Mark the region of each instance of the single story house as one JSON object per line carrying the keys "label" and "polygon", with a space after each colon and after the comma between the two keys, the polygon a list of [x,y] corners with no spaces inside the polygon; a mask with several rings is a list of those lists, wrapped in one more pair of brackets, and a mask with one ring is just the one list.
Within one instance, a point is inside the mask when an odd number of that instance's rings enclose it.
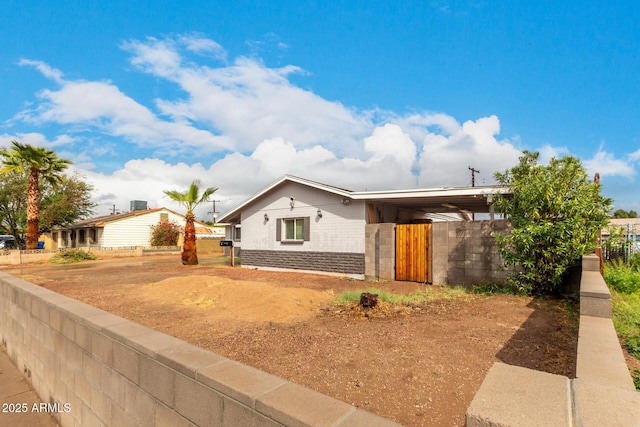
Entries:
{"label": "single story house", "polygon": [[601,230],[600,237],[601,243],[605,243],[610,239],[612,234],[629,242],[632,253],[636,253],[640,252],[640,218],[610,218],[608,226]]}
{"label": "single story house", "polygon": [[[166,208],[162,208],[134,210],[128,212],[106,215],[80,220],[68,226],[57,226],[44,236],[45,248],[49,249],[87,247],[104,248],[110,248],[144,246],[150,246],[150,240],[152,231],[151,227],[163,221],[171,221],[183,228],[185,223],[184,216]],[[196,221],[196,237],[213,237],[213,228],[203,223]],[[181,239],[177,244],[181,245]]]}
{"label": "single story house", "polygon": [[403,251],[412,243],[396,236],[396,226],[403,224],[416,225],[410,233],[419,233],[419,260],[408,262],[407,269],[416,269],[417,264],[427,272],[418,281],[431,281],[433,252],[431,224],[453,222],[460,223],[469,222],[475,213],[488,213],[493,220],[492,193],[508,193],[507,188],[495,186],[377,191],[353,191],[286,174],[219,218],[219,222],[227,224],[226,239],[233,240],[234,250],[244,268],[280,269],[330,273],[360,278],[367,276],[388,279],[397,279],[398,264],[404,264],[407,256]]}

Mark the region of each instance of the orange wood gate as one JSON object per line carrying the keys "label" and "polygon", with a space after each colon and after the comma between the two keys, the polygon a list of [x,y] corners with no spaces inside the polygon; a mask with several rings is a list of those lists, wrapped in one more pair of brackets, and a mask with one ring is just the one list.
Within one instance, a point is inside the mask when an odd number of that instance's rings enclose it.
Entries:
{"label": "orange wood gate", "polygon": [[398,224],[396,227],[396,247],[395,270],[396,280],[403,281],[409,281],[429,283],[432,282],[432,270],[431,266],[432,262],[431,251],[431,224]]}

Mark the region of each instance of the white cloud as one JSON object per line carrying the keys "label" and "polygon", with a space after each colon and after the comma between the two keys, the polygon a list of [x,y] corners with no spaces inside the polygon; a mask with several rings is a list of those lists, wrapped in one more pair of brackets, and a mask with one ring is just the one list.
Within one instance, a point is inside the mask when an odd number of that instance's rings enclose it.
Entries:
{"label": "white cloud", "polygon": [[176,49],[174,41],[170,39],[160,40],[150,37],[146,39],[146,43],[135,40],[124,43],[120,46],[124,49],[135,54],[130,62],[146,71],[162,77],[168,78],[175,74],[180,68],[181,62],[181,58]]}
{"label": "white cloud", "polygon": [[63,82],[63,73],[59,70],[56,69],[41,61],[36,61],[25,59],[19,60],[19,65],[26,66],[31,66],[37,69],[46,77],[60,84]]}
{"label": "white cloud", "polygon": [[55,148],[64,147],[72,144],[75,140],[74,138],[68,135],[58,135],[52,140],[48,139],[43,133],[30,132],[32,133],[26,133],[6,134],[0,135],[0,146],[8,148],[13,140],[26,144],[41,147]]}
{"label": "white cloud", "polygon": [[589,174],[594,175],[597,171],[602,177],[609,176],[617,176],[631,178],[636,174],[635,169],[625,160],[616,159],[614,155],[600,149],[592,159],[584,160],[583,162]]}
{"label": "white cloud", "polygon": [[44,89],[37,95],[41,102],[35,109],[22,111],[18,116],[24,121],[38,124],[55,123],[68,126],[70,131],[95,131],[122,138],[143,147],[152,147],[159,151],[169,154],[195,148],[203,149],[209,152],[233,148],[228,137],[214,135],[209,131],[196,128],[188,123],[163,121],[147,108],[124,94],[113,84],[106,82],[64,82],[59,90]]}
{"label": "white cloud", "polygon": [[372,153],[371,161],[381,161],[388,156],[395,159],[398,163],[398,167],[405,170],[411,170],[416,160],[416,145],[406,133],[405,134],[398,125],[386,124],[384,126],[375,128],[372,135],[364,139],[364,147],[365,151]]}
{"label": "white cloud", "polygon": [[200,164],[188,165],[184,163],[171,164],[159,159],[147,159],[129,160],[121,169],[109,174],[83,169],[78,170],[95,187],[94,198],[99,204],[95,213],[99,215],[108,213],[114,208],[120,211],[129,211],[129,201],[136,200],[142,200],[147,201],[150,208],[164,206],[177,211],[181,210],[180,206],[164,195],[163,190],[186,190],[193,179],[201,179],[204,186],[214,186],[209,176],[211,172]]}
{"label": "white cloud", "polygon": [[640,161],[640,149],[637,150],[629,155],[629,160],[635,162]]}
{"label": "white cloud", "polygon": [[552,158],[559,158],[566,155],[568,155],[571,153],[567,147],[554,147],[550,145],[546,144],[537,151],[540,153],[539,159],[539,163],[545,165],[549,163]]}
{"label": "white cloud", "polygon": [[421,186],[428,187],[447,186],[445,187],[471,185],[471,172],[468,167],[481,171],[476,176],[476,185],[488,185],[496,183],[492,175],[496,171],[502,171],[517,164],[521,151],[515,147],[507,140],[501,140],[495,139],[500,130],[500,124],[496,115],[472,121],[467,121],[457,128],[450,123],[451,134],[440,134],[428,131],[424,139],[419,161],[420,173],[419,181]]}
{"label": "white cloud", "polygon": [[289,75],[305,72],[298,67],[291,65],[279,68],[268,68],[258,60],[239,57],[230,65],[216,68],[205,66],[181,66],[177,43],[150,39],[146,43],[134,42],[127,43],[127,50],[133,54],[131,61],[143,71],[176,83],[188,94],[188,98],[181,100],[157,100],[157,104],[163,113],[205,124],[219,133],[229,136],[234,142],[234,149],[242,151],[253,149],[265,138],[281,137],[299,147],[320,144],[348,153],[351,147],[365,136],[372,127],[367,114],[359,114],[336,102],[330,102],[310,92],[292,85],[288,79]]}
{"label": "white cloud", "polygon": [[185,46],[187,50],[200,54],[211,54],[215,58],[224,61],[227,59],[227,54],[223,47],[214,41],[205,37],[200,34],[193,34],[189,35],[185,35],[178,37],[178,40]]}

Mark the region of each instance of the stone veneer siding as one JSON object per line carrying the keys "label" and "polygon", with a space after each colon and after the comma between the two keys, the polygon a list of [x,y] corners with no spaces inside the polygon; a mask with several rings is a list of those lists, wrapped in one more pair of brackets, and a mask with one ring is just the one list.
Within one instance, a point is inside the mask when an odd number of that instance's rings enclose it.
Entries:
{"label": "stone veneer siding", "polygon": [[364,274],[365,270],[365,255],[361,253],[323,252],[299,251],[281,251],[259,250],[242,249],[241,254],[242,264],[250,266],[293,269],[319,271],[335,273],[356,274]]}

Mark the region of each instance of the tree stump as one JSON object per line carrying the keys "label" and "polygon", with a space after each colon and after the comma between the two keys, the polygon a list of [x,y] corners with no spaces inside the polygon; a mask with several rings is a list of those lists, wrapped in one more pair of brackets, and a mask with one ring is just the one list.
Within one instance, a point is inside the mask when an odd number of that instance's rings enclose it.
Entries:
{"label": "tree stump", "polygon": [[359,304],[364,308],[371,308],[376,306],[378,301],[378,295],[367,292],[362,292],[364,293],[361,293]]}

